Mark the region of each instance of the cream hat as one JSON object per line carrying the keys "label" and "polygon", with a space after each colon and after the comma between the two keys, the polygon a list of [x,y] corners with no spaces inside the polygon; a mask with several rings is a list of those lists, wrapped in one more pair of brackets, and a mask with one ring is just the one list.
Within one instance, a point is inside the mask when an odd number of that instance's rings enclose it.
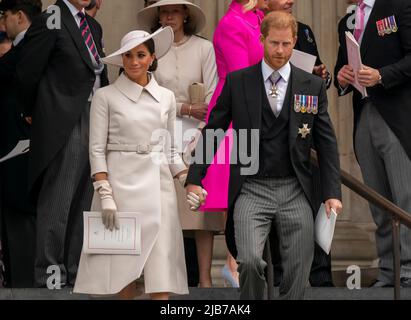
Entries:
{"label": "cream hat", "polygon": [[206,18],[204,13],[200,7],[194,4],[189,1],[183,0],[161,0],[145,8],[140,10],[137,17],[137,23],[139,27],[145,30],[150,31],[158,24],[158,8],[162,6],[171,5],[183,5],[187,6],[189,18],[188,22],[190,26],[194,31],[195,34],[200,32],[204,27],[206,23]]}
{"label": "cream hat", "polygon": [[167,53],[171,47],[174,40],[174,35],[173,31],[171,27],[162,28],[151,34],[145,31],[139,30],[132,31],[128,33],[122,38],[121,43],[121,48],[115,52],[101,60],[105,63],[118,66],[123,67],[122,54],[136,47],[150,39],[153,39],[155,44],[155,54],[157,59],[159,59]]}

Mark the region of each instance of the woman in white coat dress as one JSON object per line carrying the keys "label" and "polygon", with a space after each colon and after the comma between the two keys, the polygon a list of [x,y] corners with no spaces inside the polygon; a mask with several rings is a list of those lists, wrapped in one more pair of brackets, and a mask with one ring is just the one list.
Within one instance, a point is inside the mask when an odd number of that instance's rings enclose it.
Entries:
{"label": "woman in white coat dress", "polygon": [[[94,179],[95,192],[91,211],[101,211],[106,228],[113,230],[118,227],[117,212],[141,212],[141,255],[87,255],[82,252],[74,293],[111,294],[120,293],[120,298],[132,298],[135,281],[144,273],[145,292],[153,299],[168,299],[169,293],[187,294],[188,290],[181,225],[179,221],[176,194],[173,178],[178,177],[182,184],[186,175],[186,168],[173,143],[176,106],[174,94],[166,88],[159,86],[150,72],[155,70],[157,59],[167,53],[173,41],[173,30],[168,27],[151,34],[143,31],[132,31],[122,39],[121,49],[102,60],[106,63],[124,67],[124,71],[114,84],[97,91],[92,102],[90,120],[90,152],[91,174]],[[158,137],[159,129],[168,134]]]}

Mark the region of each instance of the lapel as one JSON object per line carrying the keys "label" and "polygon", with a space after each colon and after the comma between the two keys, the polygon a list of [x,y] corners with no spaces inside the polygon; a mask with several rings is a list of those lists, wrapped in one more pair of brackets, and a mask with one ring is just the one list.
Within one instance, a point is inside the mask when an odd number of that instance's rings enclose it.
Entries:
{"label": "lapel", "polygon": [[298,128],[302,114],[294,111],[294,96],[297,94],[302,95],[307,94],[307,92],[310,87],[311,80],[301,71],[295,67],[291,63],[291,70],[290,81],[283,107],[287,107],[290,108],[289,127],[289,139],[290,149],[292,149],[295,143],[298,136]]}
{"label": "lapel", "polygon": [[373,37],[375,37],[376,33],[376,23],[378,16],[382,16],[381,15],[380,13],[384,12],[384,10],[382,6],[383,2],[376,0],[373,8],[364,31],[363,39],[362,40],[360,49],[361,53],[361,57],[364,59],[369,47],[370,43],[371,42]]}
{"label": "lapel", "polygon": [[91,59],[90,54],[78,27],[69,9],[66,5],[62,0],[59,0],[55,3],[61,8],[62,22],[66,27],[76,46],[83,60],[90,69],[94,72],[94,68]]}
{"label": "lapel", "polygon": [[262,97],[261,93],[263,88],[263,80],[261,66],[261,62],[248,69],[244,72],[243,79],[243,84],[246,100],[246,104],[251,124],[251,128],[256,129],[261,129],[262,105]]}

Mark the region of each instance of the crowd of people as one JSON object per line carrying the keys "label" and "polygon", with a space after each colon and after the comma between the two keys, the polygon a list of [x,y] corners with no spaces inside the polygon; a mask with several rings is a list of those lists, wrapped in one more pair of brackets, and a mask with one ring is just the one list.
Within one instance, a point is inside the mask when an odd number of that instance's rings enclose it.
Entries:
{"label": "crowd of people", "polygon": [[[212,42],[198,35],[207,24],[206,15],[200,7],[187,0],[145,0],[145,7],[137,13],[136,29],[124,35],[119,49],[106,56],[103,43],[103,27],[94,18],[103,4],[103,0],[56,0],[61,16],[61,27],[49,28],[50,13],[42,10],[42,0],[0,0],[0,158],[8,154],[20,140],[30,140],[29,151],[0,164],[0,230],[4,267],[4,284],[9,287],[49,288],[50,266],[58,266],[60,281],[56,286],[73,288],[74,292],[95,295],[117,295],[123,299],[132,299],[143,292],[156,300],[167,300],[171,294],[187,294],[190,286],[213,287],[211,272],[214,235],[225,234],[228,251],[222,274],[227,283],[239,289],[241,299],[263,299],[267,297],[266,268],[263,252],[268,239],[271,244],[275,278],[282,299],[303,299],[306,286],[332,286],[331,259],[314,241],[314,219],[322,202],[328,215],[342,212],[340,168],[337,141],[328,110],[327,89],[334,83],[340,96],[353,92],[355,152],[366,184],[405,210],[411,213],[411,190],[407,187],[411,177],[411,142],[407,135],[411,104],[407,96],[411,89],[411,4],[401,0],[350,0],[356,9],[341,20],[338,29],[340,44],[333,76],[321,60],[313,31],[292,15],[294,0],[233,0],[216,27]],[[120,227],[118,213],[123,212],[141,212],[141,251],[139,255],[89,254],[83,252],[83,212],[101,212],[103,226],[112,233]],[[388,287],[394,284],[391,219],[383,210],[370,206],[376,226],[376,241],[380,271],[373,287]],[[411,287],[411,230],[401,226],[401,285]],[[363,67],[357,72],[349,64],[346,43],[346,31],[350,31],[360,45]],[[297,68],[290,61],[294,48],[317,57],[312,74]],[[107,65],[119,67],[119,78],[109,83]],[[318,152],[319,168],[310,165],[311,148]],[[367,96],[361,96],[356,83],[367,89]],[[153,133],[160,130],[164,135],[153,140]],[[238,162],[251,154],[250,163]],[[220,130],[224,135],[209,135]],[[355,23],[348,23],[354,13]]]}

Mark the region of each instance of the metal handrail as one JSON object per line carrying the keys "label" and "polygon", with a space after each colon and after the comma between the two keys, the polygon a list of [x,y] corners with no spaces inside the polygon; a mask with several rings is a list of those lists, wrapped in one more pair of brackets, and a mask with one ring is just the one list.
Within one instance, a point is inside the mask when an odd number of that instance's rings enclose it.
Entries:
{"label": "metal handrail", "polygon": [[[411,214],[396,205],[381,195],[373,189],[366,185],[344,170],[341,170],[341,178],[342,184],[369,202],[391,214],[392,219],[392,223],[394,262],[395,283],[394,288],[394,299],[396,300],[400,299],[400,247],[399,232],[400,224],[403,224],[411,229]],[[318,158],[315,150],[311,150],[311,162],[318,167]]]}

